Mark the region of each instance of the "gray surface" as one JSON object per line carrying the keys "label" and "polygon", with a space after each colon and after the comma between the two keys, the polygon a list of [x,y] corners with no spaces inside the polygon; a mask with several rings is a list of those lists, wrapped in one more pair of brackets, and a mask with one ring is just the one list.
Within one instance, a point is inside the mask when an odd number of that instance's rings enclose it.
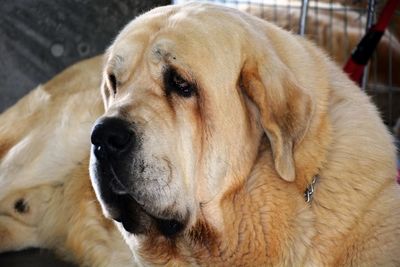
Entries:
{"label": "gray surface", "polygon": [[[56,74],[73,63],[103,52],[112,41],[120,29],[137,15],[155,6],[169,4],[170,0],[157,0],[151,1],[139,0],[0,0],[0,112],[7,108],[40,83],[44,83]],[[75,266],[56,259],[53,253],[43,250],[32,249],[24,251],[0,254],[0,267],[23,267],[35,266],[70,267]]]}
{"label": "gray surface", "polygon": [[69,65],[81,59],[102,53],[122,27],[137,15],[155,6],[171,3],[167,0],[142,1],[137,0],[13,0],[0,0],[0,112],[12,104],[29,90],[38,84],[46,81]]}
{"label": "gray surface", "polygon": [[78,267],[71,263],[61,261],[55,257],[53,253],[49,251],[36,249],[29,249],[24,251],[16,252],[12,252],[1,254],[0,259],[0,266],[5,267]]}

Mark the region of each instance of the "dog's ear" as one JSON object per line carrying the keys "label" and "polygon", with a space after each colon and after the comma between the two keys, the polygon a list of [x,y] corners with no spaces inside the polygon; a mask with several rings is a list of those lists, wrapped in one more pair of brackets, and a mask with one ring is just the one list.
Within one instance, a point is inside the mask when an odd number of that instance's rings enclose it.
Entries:
{"label": "dog's ear", "polygon": [[280,177],[285,180],[291,182],[295,180],[295,175],[294,148],[296,143],[301,141],[308,129],[313,111],[313,106],[312,99],[309,93],[297,83],[293,74],[284,63],[276,56],[271,61],[271,57],[268,63],[262,60],[263,57],[247,61],[244,65],[242,69],[240,82],[243,89],[252,102],[257,106],[260,116],[260,122],[271,144],[272,151],[275,168]]}

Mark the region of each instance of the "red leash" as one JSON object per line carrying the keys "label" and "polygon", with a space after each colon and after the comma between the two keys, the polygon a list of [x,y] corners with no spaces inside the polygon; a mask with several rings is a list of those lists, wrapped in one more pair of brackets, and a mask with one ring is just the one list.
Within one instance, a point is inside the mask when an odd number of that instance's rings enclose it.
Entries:
{"label": "red leash", "polygon": [[378,19],[377,23],[372,26],[357,45],[356,49],[352,52],[351,56],[344,67],[344,71],[348,74],[353,81],[360,83],[363,72],[365,66],[368,62],[385,31],[395,11],[396,7],[400,2],[400,0],[388,0],[385,6]]}
{"label": "red leash", "polygon": [[[378,19],[377,23],[372,26],[371,27],[358,44],[356,48],[352,53],[349,59],[343,69],[349,76],[352,80],[359,84],[361,83],[361,79],[364,71],[364,67],[368,62],[379,42],[393,15],[397,6],[400,2],[400,0],[388,0]],[[399,164],[397,175],[397,181],[400,185],[400,166]]]}

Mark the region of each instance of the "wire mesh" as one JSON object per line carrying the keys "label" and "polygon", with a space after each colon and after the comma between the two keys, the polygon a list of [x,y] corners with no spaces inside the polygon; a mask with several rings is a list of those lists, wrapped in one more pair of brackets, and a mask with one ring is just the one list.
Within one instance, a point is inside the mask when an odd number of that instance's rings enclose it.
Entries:
{"label": "wire mesh", "polygon": [[[328,53],[340,66],[344,65],[354,48],[365,33],[367,27],[368,5],[367,0],[309,0],[305,28],[305,36],[324,48]],[[398,8],[390,26],[382,38],[366,70],[366,91],[377,105],[386,124],[392,127],[400,116],[400,8]],[[301,0],[205,0],[201,2],[212,2],[234,7],[275,23],[284,28],[296,33],[300,32],[300,20],[302,4]],[[386,1],[378,1],[371,13],[373,22],[380,12]],[[188,2],[185,0],[176,0],[175,3]]]}

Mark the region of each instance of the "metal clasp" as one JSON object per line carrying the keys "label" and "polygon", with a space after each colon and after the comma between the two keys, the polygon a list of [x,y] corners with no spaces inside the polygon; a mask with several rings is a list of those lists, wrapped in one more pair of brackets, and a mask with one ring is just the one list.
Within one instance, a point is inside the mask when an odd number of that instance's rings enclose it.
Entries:
{"label": "metal clasp", "polygon": [[319,177],[318,175],[315,175],[312,180],[311,182],[306,189],[304,194],[306,203],[310,203],[311,202],[313,198],[313,194],[315,190],[315,185]]}

